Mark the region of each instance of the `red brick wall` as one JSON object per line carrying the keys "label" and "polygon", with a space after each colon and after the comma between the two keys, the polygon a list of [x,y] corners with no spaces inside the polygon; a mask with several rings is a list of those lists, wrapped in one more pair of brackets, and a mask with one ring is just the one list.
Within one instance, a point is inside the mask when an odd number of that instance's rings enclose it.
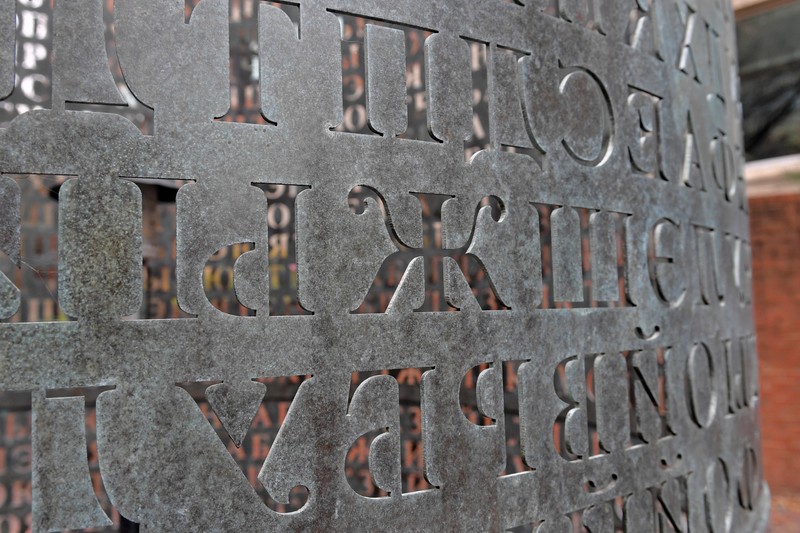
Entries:
{"label": "red brick wall", "polygon": [[750,199],[753,261],[753,286],[760,369],[760,385],[765,475],[774,494],[800,491],[800,194],[786,195]]}

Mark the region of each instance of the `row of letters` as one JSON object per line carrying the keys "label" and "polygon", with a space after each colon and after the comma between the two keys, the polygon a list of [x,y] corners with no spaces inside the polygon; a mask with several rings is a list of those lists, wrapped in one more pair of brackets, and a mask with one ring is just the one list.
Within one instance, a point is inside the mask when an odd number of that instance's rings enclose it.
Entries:
{"label": "row of letters", "polygon": [[[635,276],[649,278],[653,295],[668,308],[686,305],[751,305],[751,289],[750,244],[745,238],[684,221],[660,219],[648,229],[647,272],[634,272],[628,245],[633,216],[602,210],[532,203],[528,210],[533,222],[542,268],[537,285],[545,289],[545,309],[550,296],[554,303],[616,302],[622,305],[642,305],[641,295],[632,294],[627,284]],[[452,257],[468,286],[477,292],[484,281],[494,288],[491,280],[499,268],[507,268],[508,262],[501,257],[479,257],[479,271],[466,274],[470,267],[467,250],[442,248],[441,242],[430,241],[427,248],[410,248],[405,252],[407,269],[411,268],[409,261],[418,255],[426,260],[424,269],[442,267],[442,260]],[[295,249],[295,234],[293,229],[294,213],[284,204],[278,204],[287,212],[282,214],[280,231],[270,236],[267,268],[272,272],[272,290],[295,292],[298,281],[295,271],[286,271],[286,261],[294,259],[286,255]],[[224,249],[208,256],[203,280],[210,297],[218,298],[236,282],[233,270],[214,266],[228,251]],[[163,267],[149,273],[148,290],[154,282],[163,287],[171,287],[172,268]],[[429,271],[425,276],[426,289],[441,291],[441,276]],[[492,288],[492,301],[503,303],[498,293]],[[394,254],[384,260],[396,268]],[[58,288],[60,293],[70,281],[66,277]],[[494,272],[487,265],[486,259],[494,259]],[[242,252],[243,242],[231,248]],[[589,292],[584,281],[591,278]],[[426,286],[430,283],[439,283],[439,288]],[[387,284],[376,279],[375,283],[382,287]],[[432,227],[440,227],[434,222],[428,221]],[[393,231],[387,223],[387,231]]]}

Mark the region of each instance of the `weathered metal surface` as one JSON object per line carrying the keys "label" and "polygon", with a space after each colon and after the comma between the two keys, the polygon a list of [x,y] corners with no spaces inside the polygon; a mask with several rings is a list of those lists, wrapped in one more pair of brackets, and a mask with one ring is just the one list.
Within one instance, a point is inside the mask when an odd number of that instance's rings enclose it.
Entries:
{"label": "weathered metal surface", "polygon": [[[34,414],[34,526],[42,530],[100,525],[107,520],[90,496],[82,449],[80,400],[57,398],[59,388],[112,386],[97,398],[98,455],[104,488],[119,513],[151,531],[423,531],[568,531],[580,523],[591,531],[759,531],[765,527],[769,498],[761,476],[757,373],[750,288],[748,221],[742,171],[732,11],[724,2],[618,0],[554,1],[299,0],[299,25],[267,2],[258,5],[262,109],[269,126],[215,122],[229,107],[227,3],[203,0],[187,15],[183,1],[116,0],[116,47],[128,88],[154,111],[155,133],[151,137],[117,114],[65,110],[65,103],[120,103],[102,62],[97,3],[85,0],[56,7],[53,109],[30,111],[0,131],[0,173],[72,175],[60,191],[59,293],[62,306],[76,322],[0,324],[0,390],[33,392]],[[193,319],[120,321],[137,308],[141,286],[141,196],[128,178],[188,180],[177,196],[177,301]],[[265,505],[184,387],[187,382],[217,382],[205,394],[236,445],[242,440],[265,388],[255,378],[310,375],[300,386],[257,479],[275,500],[286,502],[295,486],[308,489],[307,503],[294,513],[278,513]],[[300,301],[313,315],[269,316],[269,242],[265,197],[254,183],[308,186],[296,199]],[[398,383],[391,375],[368,378],[349,396],[353,372],[426,367],[421,394],[424,470],[432,489],[402,494]],[[342,134],[342,44],[337,15],[357,15],[366,19],[367,103],[372,134]],[[402,31],[429,30],[424,46],[430,142],[404,138]],[[235,265],[235,294],[256,316],[229,316],[210,304],[203,287],[203,267],[217,249],[240,242],[255,244]],[[464,143],[473,134],[470,42],[486,43],[490,146],[465,162]],[[355,314],[384,263],[398,250],[414,253],[386,314]],[[390,496],[369,498],[356,493],[345,479],[344,458],[355,439],[375,430],[368,458],[373,481]],[[0,251],[19,260],[19,188],[5,176],[0,183]],[[505,411],[511,403],[519,409],[523,473],[502,475],[507,460]],[[482,311],[461,271],[466,260],[480,265],[502,310]],[[441,243],[423,236],[419,195],[444,195]],[[475,385],[478,411],[491,423],[477,426],[461,412],[461,381],[467,371],[484,364]],[[421,313],[430,278],[444,275],[445,297],[454,312]],[[6,316],[18,307],[19,291],[3,277],[0,310]],[[503,363],[521,362],[512,388]],[[542,270],[553,270],[553,294],[542,284]],[[8,50],[0,50],[0,75],[8,71]],[[558,308],[542,308],[553,297]]]}
{"label": "weathered metal surface", "polygon": [[33,394],[33,446],[37,451],[34,459],[32,484],[37,512],[33,529],[43,531],[105,526],[112,522],[101,509],[92,487],[85,451],[87,447],[84,422],[84,397],[47,399],[42,391]]}

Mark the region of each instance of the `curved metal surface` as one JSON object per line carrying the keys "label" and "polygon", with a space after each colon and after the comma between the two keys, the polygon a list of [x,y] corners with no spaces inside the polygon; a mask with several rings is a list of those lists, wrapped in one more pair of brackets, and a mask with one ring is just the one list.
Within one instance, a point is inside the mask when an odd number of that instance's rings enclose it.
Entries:
{"label": "curved metal surface", "polygon": [[[203,0],[187,16],[183,1],[115,0],[116,50],[129,91],[154,111],[155,133],[147,136],[118,114],[70,111],[70,103],[118,104],[98,26],[99,1],[56,2],[52,109],[30,111],[0,130],[0,173],[73,175],[59,191],[59,299],[71,323],[0,324],[0,390],[34,391],[34,529],[92,527],[109,522],[93,500],[81,454],[80,401],[53,398],[53,389],[112,386],[97,399],[98,452],[103,485],[118,512],[150,531],[573,531],[757,531],[765,528],[770,498],[761,471],[757,366],[750,285],[750,243],[743,175],[733,18],[730,5],[719,0],[391,0],[299,0],[299,23],[268,2],[258,4],[261,103],[267,126],[214,121],[230,108],[228,2]],[[142,195],[130,178],[188,180],[177,196],[177,301],[192,318],[177,320],[119,320],[141,305]],[[265,391],[255,378],[306,375],[257,479],[275,500],[287,502],[293,488],[306,487],[309,499],[299,511],[281,514],[265,505],[192,399],[177,383],[213,381],[209,400],[238,446]],[[308,187],[297,198],[297,253],[301,303],[312,315],[270,317],[267,203],[255,184],[290,184]],[[349,396],[352,373],[421,367],[422,442],[428,490],[402,493],[399,383],[392,375],[369,378]],[[353,14],[364,20],[368,134],[342,133],[342,39],[338,17]],[[235,264],[235,294],[256,316],[230,316],[212,306],[203,289],[203,266],[218,249],[241,242],[255,243]],[[425,30],[425,77],[429,140],[407,138],[405,32]],[[465,161],[463,144],[474,134],[470,43],[482,44],[487,62],[490,146]],[[399,250],[414,255],[385,313],[356,313],[384,263]],[[356,438],[379,430],[368,452],[372,480],[389,495],[370,499],[355,492],[345,479],[344,458]],[[12,180],[0,180],[0,252],[18,260],[20,195]],[[512,404],[519,417],[522,472],[506,475],[506,413]],[[423,236],[419,198],[442,196],[442,243]],[[462,270],[473,261],[487,278],[500,311],[482,310]],[[477,365],[476,406],[488,425],[477,425],[463,414],[459,395],[463,377]],[[444,276],[444,296],[452,312],[423,312],[430,277]],[[19,304],[19,290],[3,276],[0,309],[8,319]],[[0,72],[10,77],[9,50],[0,50]],[[1,13],[13,10],[13,0],[0,0]]]}

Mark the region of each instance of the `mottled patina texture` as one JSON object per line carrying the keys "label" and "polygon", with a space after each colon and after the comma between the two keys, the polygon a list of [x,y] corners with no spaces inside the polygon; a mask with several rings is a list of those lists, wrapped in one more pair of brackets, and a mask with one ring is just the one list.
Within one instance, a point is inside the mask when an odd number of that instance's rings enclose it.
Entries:
{"label": "mottled patina texture", "polygon": [[[34,526],[40,530],[101,526],[108,522],[91,493],[83,450],[80,399],[58,397],[60,389],[109,386],[97,399],[98,454],[104,489],[119,512],[148,531],[569,531],[580,522],[590,531],[763,531],[770,501],[761,473],[757,375],[750,287],[750,261],[732,10],[721,0],[563,0],[299,0],[299,26],[274,5],[259,4],[260,97],[267,126],[214,121],[230,108],[228,1],[203,0],[188,14],[182,1],[115,0],[116,49],[129,91],[154,111],[155,133],[146,136],[119,114],[75,111],[75,103],[120,104],[120,96],[108,72],[97,1],[56,2],[53,109],[30,111],[0,130],[0,173],[72,175],[59,192],[59,299],[71,323],[0,323],[0,390],[31,391],[34,399]],[[192,318],[177,320],[120,320],[138,308],[141,294],[141,194],[130,178],[190,181],[177,194],[177,283],[179,304]],[[293,487],[306,487],[309,499],[299,511],[281,514],[266,506],[180,382],[213,382],[206,395],[236,445],[243,439],[265,389],[255,378],[306,375],[257,479],[276,501],[286,502]],[[267,200],[254,183],[307,186],[296,199],[299,296],[307,316],[270,316]],[[424,467],[431,489],[402,494],[398,384],[392,375],[370,377],[349,396],[353,372],[425,367],[421,396]],[[370,134],[342,133],[342,39],[337,15],[357,15],[366,19],[366,87]],[[429,141],[407,139],[403,30],[431,31],[424,44]],[[254,243],[235,265],[235,294],[256,316],[229,316],[210,304],[203,286],[203,267],[215,251],[237,243]],[[484,43],[487,56],[490,146],[464,161],[464,143],[474,133],[470,42]],[[437,249],[437,254],[412,259],[385,314],[356,314],[384,262],[395,252]],[[524,472],[501,476],[507,460],[503,364],[521,362],[515,378]],[[355,493],[344,476],[345,457],[354,440],[375,430],[368,459],[373,482],[390,495],[371,499]],[[14,181],[0,176],[0,251],[18,260],[19,191]],[[460,261],[478,262],[503,310],[483,311],[474,297]],[[422,232],[420,194],[443,195],[441,243],[428,242]],[[459,393],[464,374],[484,364],[475,386],[478,409],[491,423],[476,426],[462,412]],[[451,312],[421,313],[430,276],[442,276]],[[0,278],[0,312],[5,319],[18,307],[19,291]],[[7,31],[0,38],[0,96],[10,73]],[[553,269],[555,309],[544,309],[543,269]],[[610,305],[575,309],[569,304],[588,300]],[[13,11],[13,0],[0,0],[0,14]],[[551,229],[548,248],[539,240],[545,225]]]}

